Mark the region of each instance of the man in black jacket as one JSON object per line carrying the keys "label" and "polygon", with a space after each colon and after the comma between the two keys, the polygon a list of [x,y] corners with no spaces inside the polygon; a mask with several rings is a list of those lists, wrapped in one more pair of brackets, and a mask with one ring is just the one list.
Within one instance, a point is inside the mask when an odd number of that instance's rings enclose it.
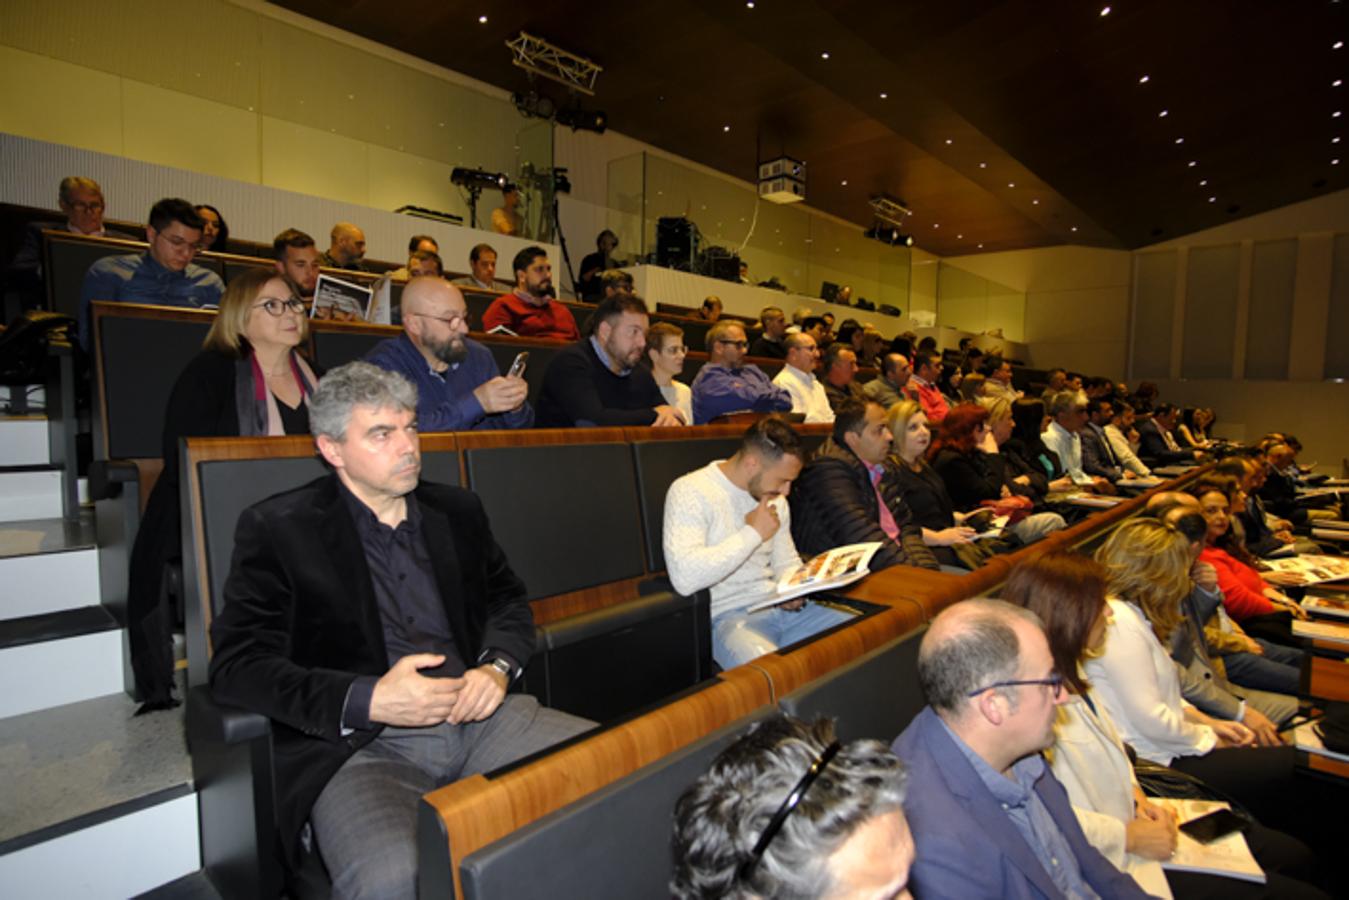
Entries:
{"label": "man in black jacket", "polygon": [[458,488],[420,482],[415,388],[399,375],[360,361],[330,371],[309,400],[311,428],[333,474],[255,505],[240,515],[222,612],[212,625],[211,689],[217,700],[263,714],[272,720],[279,832],[284,858],[293,867],[311,836],[333,881],[335,896],[410,896],[415,892],[417,807],[420,796],[444,784],[506,764],[586,730],[591,723],[539,706],[531,696],[506,692],[534,651],[535,627],[523,584],[512,572],[476,495]]}
{"label": "man in black jacket", "polygon": [[645,349],[649,318],[646,304],[638,297],[624,293],[604,299],[591,317],[588,337],[556,354],[545,373],[535,421],[539,427],[650,426],[675,426],[688,424],[679,410],[667,404],[649,369],[639,364]]}
{"label": "man in black jacket", "polygon": [[1138,455],[1143,461],[1153,467],[1179,464],[1186,465],[1195,465],[1201,452],[1197,450],[1190,451],[1181,449],[1172,434],[1178,419],[1179,411],[1174,405],[1167,403],[1159,404],[1150,420],[1140,421],[1137,427],[1140,440]]}
{"label": "man in black jacket", "polygon": [[885,409],[875,402],[847,401],[837,409],[833,435],[804,467],[790,495],[793,538],[799,551],[813,555],[841,545],[879,540],[883,545],[869,563],[872,571],[896,565],[909,565],[938,570],[938,561],[923,542],[921,528],[914,523],[885,462],[893,440],[885,421]]}

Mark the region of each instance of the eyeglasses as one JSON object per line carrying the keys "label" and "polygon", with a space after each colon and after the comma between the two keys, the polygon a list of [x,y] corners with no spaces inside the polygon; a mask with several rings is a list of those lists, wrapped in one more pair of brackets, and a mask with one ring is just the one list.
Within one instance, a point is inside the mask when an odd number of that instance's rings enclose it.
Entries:
{"label": "eyeglasses", "polygon": [[286,311],[302,315],[305,311],[305,307],[302,301],[294,297],[287,299],[269,298],[254,304],[254,308],[261,308],[274,317],[281,317]]}
{"label": "eyeglasses", "polygon": [[166,235],[161,233],[156,236],[167,242],[175,249],[190,248],[194,253],[204,249],[205,245],[199,242],[195,243],[174,235]]}
{"label": "eyeglasses", "polygon": [[799,804],[807,791],[841,749],[841,742],[835,740],[814,761],[805,774],[788,795],[774,815],[750,852],[750,856],[741,865],[738,870],[738,877],[742,880],[747,880],[752,874],[768,846],[779,831],[791,813]]}
{"label": "eyeglasses", "polygon": [[1056,673],[1044,679],[999,681],[968,693],[967,697],[972,698],[987,691],[1003,687],[1028,686],[1035,685],[1051,687],[1054,700],[1060,699],[1064,688],[1064,678]]}
{"label": "eyeglasses", "polygon": [[415,313],[411,314],[426,318],[430,318],[445,323],[453,328],[466,321],[467,311],[463,313],[455,313],[448,317],[435,316],[427,314]]}
{"label": "eyeglasses", "polygon": [[686,354],[688,349],[685,345],[673,345],[662,348],[662,352],[672,355]]}
{"label": "eyeglasses", "polygon": [[732,340],[718,339],[715,343],[726,345],[731,345],[741,349],[746,349],[748,346],[748,340]]}
{"label": "eyeglasses", "polygon": [[76,212],[87,213],[99,212],[105,209],[105,204],[101,201],[96,201],[91,203],[77,202],[68,204]]}

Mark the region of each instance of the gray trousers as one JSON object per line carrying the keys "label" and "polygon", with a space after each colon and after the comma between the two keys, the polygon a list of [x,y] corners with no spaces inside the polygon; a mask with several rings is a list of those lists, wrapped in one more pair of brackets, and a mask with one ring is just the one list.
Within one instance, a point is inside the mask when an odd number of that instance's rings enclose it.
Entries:
{"label": "gray trousers", "polygon": [[488,720],[460,725],[442,724],[424,728],[386,727],[378,737],[347,760],[325,787],[312,809],[310,821],[317,847],[332,880],[334,900],[362,898],[415,898],[417,875],[416,824],[420,797],[436,788],[465,777],[488,772],[593,728],[595,723],[541,706],[532,696],[511,693]]}

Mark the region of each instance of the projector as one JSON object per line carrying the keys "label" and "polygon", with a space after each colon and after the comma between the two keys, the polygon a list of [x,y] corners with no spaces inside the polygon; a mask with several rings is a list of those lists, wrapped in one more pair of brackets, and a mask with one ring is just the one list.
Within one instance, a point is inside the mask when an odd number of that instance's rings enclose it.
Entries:
{"label": "projector", "polygon": [[785,156],[759,164],[758,191],[759,197],[772,203],[785,204],[799,202],[805,200],[806,166],[804,162]]}

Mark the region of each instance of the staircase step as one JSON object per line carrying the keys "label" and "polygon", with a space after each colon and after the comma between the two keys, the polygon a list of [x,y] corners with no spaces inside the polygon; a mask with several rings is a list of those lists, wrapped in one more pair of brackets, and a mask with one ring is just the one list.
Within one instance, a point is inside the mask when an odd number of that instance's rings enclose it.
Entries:
{"label": "staircase step", "polygon": [[123,630],[108,610],[101,606],[86,606],[75,609],[0,621],[0,683],[9,688],[0,693],[0,718],[18,715],[78,701],[120,693],[124,690],[123,648]]}
{"label": "staircase step", "polygon": [[34,519],[57,518],[62,515],[62,473],[59,467],[48,465],[0,466],[0,523]]}
{"label": "staircase step", "polygon": [[100,601],[97,549],[84,549],[10,557],[0,556],[0,620],[34,616],[94,605]]}
{"label": "staircase step", "polygon": [[135,900],[221,900],[221,896],[204,871],[197,871],[138,896]]}
{"label": "staircase step", "polygon": [[83,511],[78,519],[70,520],[59,518],[34,519],[0,523],[0,559],[33,555],[62,553],[68,551],[89,549],[97,547],[96,532],[92,511]]}
{"label": "staircase step", "polygon": [[50,463],[49,436],[48,423],[45,416],[0,416],[0,466],[46,465]]}

